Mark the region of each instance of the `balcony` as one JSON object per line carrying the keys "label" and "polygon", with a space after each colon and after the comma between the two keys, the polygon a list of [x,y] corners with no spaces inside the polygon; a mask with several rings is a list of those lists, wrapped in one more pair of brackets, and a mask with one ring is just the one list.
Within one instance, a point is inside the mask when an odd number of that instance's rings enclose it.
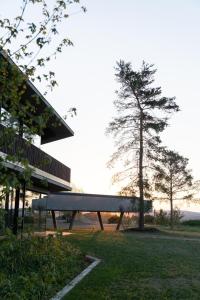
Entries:
{"label": "balcony", "polygon": [[[54,158],[35,146],[31,144],[28,144],[24,139],[17,135],[15,135],[14,138],[12,136],[12,141],[7,141],[9,140],[5,138],[5,142],[3,142],[3,145],[0,145],[0,151],[6,154],[14,156],[15,154],[20,152],[20,156],[28,160],[30,165],[36,168],[54,176],[69,183],[70,181],[70,168],[69,168]],[[4,126],[0,125],[0,128],[1,138],[4,133]]]}

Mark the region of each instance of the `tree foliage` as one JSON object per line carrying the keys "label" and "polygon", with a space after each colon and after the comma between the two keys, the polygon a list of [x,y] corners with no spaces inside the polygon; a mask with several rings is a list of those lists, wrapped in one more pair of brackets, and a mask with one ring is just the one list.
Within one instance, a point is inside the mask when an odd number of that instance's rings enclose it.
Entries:
{"label": "tree foliage", "polygon": [[[46,83],[46,92],[50,89],[54,88],[57,84],[54,71],[49,69],[48,65],[52,59],[56,58],[58,54],[62,52],[64,47],[73,45],[66,32],[62,29],[65,23],[73,12],[73,10],[86,11],[85,7],[81,7],[79,0],[55,0],[51,1],[39,0],[22,0],[20,10],[12,20],[7,17],[0,18],[0,50],[1,54],[0,61],[0,122],[4,127],[0,132],[0,149],[12,147],[14,138],[18,135],[23,136],[27,145],[32,144],[35,135],[41,136],[46,125],[51,115],[51,111],[47,109],[40,115],[36,115],[35,112],[39,99],[37,95],[31,96],[28,92],[29,86],[26,82],[38,82],[38,85],[42,81]],[[32,171],[22,149],[16,149],[14,155],[0,156],[0,181],[5,193],[12,187],[19,187],[23,181],[30,181]],[[7,162],[18,163],[23,167],[23,172],[17,173],[7,168]],[[32,11],[36,12],[33,15]]]}
{"label": "tree foliage", "polygon": [[173,206],[174,200],[189,199],[192,197],[191,190],[192,183],[192,179],[191,171],[188,167],[188,159],[182,156],[178,153],[174,151],[169,150],[165,148],[161,148],[161,150],[154,158],[155,162],[153,163],[153,167],[155,171],[154,175],[155,183],[155,189],[163,195],[164,195],[166,200],[170,201],[170,206],[171,226],[173,229],[173,217],[174,215],[173,210]]}
{"label": "tree foliage", "polygon": [[[48,87],[52,88],[58,83],[55,79],[55,74],[53,70],[47,70],[48,64],[52,58],[56,58],[57,54],[62,52],[64,47],[73,45],[73,43],[68,36],[66,32],[61,31],[61,24],[64,25],[66,19],[67,20],[72,12],[70,9],[71,5],[75,10],[77,5],[79,5],[80,9],[85,12],[86,8],[80,5],[78,0],[53,0],[52,3],[44,0],[21,0],[21,12],[13,20],[6,18],[0,18],[0,49],[4,50],[8,55],[20,68],[27,77],[32,81],[40,81],[44,80],[48,83]],[[35,17],[30,13],[37,8]],[[42,67],[43,72],[40,71]]]}
{"label": "tree foliage", "polygon": [[124,161],[124,169],[115,175],[115,180],[126,180],[131,188],[135,188],[136,194],[139,194],[140,200],[140,211],[139,226],[142,230],[144,226],[144,189],[148,190],[149,185],[148,178],[144,178],[144,168],[146,168],[147,160],[146,160],[148,151],[156,148],[160,142],[159,134],[165,129],[168,124],[169,113],[180,110],[173,97],[163,97],[161,87],[153,87],[155,71],[154,66],[143,62],[140,70],[133,70],[131,63],[126,63],[122,60],[117,63],[115,76],[121,87],[117,92],[117,100],[114,101],[114,105],[119,115],[111,121],[107,129],[107,133],[112,134],[116,142],[116,149],[109,162],[111,166],[121,159]]}
{"label": "tree foliage", "polygon": [[[42,81],[45,88],[45,95],[57,85],[55,73],[51,68],[50,62],[57,57],[57,54],[61,53],[64,47],[72,46],[73,44],[64,28],[65,23],[73,12],[73,10],[86,11],[85,7],[81,7],[79,0],[54,0],[50,1],[40,0],[21,0],[21,4],[20,13],[16,15],[13,19],[6,17],[0,18],[0,152],[7,153],[7,155],[0,155],[0,183],[2,188],[0,195],[2,199],[6,197],[11,190],[15,189],[15,200],[14,223],[13,232],[17,233],[17,223],[20,193],[24,195],[25,191],[25,186],[30,186],[33,169],[29,164],[26,153],[34,139],[35,135],[41,136],[52,114],[50,109],[44,109],[40,115],[36,114],[36,109],[38,106],[39,96],[30,92],[30,87],[32,83],[40,84]],[[14,142],[18,139],[17,148]],[[41,164],[50,163],[42,161]],[[74,114],[75,109],[71,110]],[[11,162],[12,168],[9,167]],[[57,126],[59,124],[51,124]]]}

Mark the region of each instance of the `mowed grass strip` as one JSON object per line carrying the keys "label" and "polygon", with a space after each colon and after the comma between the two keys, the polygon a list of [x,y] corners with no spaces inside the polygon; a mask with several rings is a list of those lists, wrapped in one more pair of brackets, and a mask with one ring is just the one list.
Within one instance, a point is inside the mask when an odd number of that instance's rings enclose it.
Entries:
{"label": "mowed grass strip", "polygon": [[146,237],[137,233],[93,232],[88,232],[82,231],[75,234],[67,238],[72,244],[79,247],[82,252],[98,257],[102,259],[102,263],[96,268],[63,299],[67,300],[112,299],[137,299],[141,300],[162,299],[179,299],[181,300],[200,299],[200,241],[191,241],[163,239],[159,239],[159,234],[156,239],[151,239],[149,233]]}

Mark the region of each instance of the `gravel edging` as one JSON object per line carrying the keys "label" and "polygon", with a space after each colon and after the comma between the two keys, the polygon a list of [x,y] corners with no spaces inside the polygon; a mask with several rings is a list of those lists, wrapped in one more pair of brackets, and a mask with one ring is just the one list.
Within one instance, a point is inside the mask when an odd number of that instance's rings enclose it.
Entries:
{"label": "gravel edging", "polygon": [[93,262],[86,268],[70,282],[61,290],[52,298],[49,300],[60,300],[76,286],[79,282],[95,268],[101,261],[99,258],[94,257],[87,255],[86,258],[88,261]]}

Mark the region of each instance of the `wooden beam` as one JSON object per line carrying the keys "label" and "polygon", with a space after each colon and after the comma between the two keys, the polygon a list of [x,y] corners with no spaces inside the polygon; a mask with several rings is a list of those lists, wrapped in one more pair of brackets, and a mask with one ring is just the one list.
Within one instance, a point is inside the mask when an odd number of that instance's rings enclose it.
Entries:
{"label": "wooden beam", "polygon": [[124,212],[121,212],[120,214],[119,221],[116,228],[117,232],[120,228],[120,226],[122,222],[122,217],[123,219]]}
{"label": "wooden beam", "polygon": [[57,225],[55,215],[55,211],[53,210],[51,210],[52,217],[54,229],[57,230]]}
{"label": "wooden beam", "polygon": [[77,211],[73,211],[72,214],[72,216],[69,227],[69,230],[72,230],[73,225]]}
{"label": "wooden beam", "polygon": [[98,210],[97,214],[99,221],[101,229],[102,230],[104,230],[104,228],[101,216],[100,212]]}

